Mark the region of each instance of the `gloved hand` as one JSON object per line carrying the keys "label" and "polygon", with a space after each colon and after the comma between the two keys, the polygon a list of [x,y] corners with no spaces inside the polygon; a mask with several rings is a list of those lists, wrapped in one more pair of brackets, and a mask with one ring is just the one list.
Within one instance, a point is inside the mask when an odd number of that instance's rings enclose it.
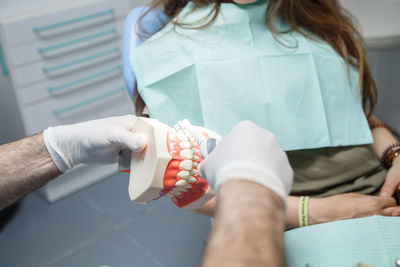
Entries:
{"label": "gloved hand", "polygon": [[50,127],[43,132],[45,144],[48,151],[54,162],[60,171],[64,172],[79,164],[97,163],[106,164],[117,162],[121,149],[129,149],[135,152],[139,152],[145,148],[147,141],[146,136],[140,134],[132,133],[132,127],[137,118],[135,115],[126,115],[124,116],[106,118],[70,125]]}
{"label": "gloved hand", "polygon": [[253,181],[262,185],[274,191],[284,199],[288,196],[293,182],[293,172],[287,158],[286,154],[279,146],[273,134],[266,130],[249,121],[245,121],[238,124],[224,137],[206,159],[200,164],[199,169],[201,177],[205,178],[216,192],[221,184],[229,180],[236,179],[245,179]]}

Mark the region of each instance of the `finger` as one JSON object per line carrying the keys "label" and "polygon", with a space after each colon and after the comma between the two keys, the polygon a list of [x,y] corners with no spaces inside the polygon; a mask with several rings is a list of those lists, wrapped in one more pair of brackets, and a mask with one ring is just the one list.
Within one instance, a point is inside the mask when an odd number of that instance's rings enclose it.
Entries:
{"label": "finger", "polygon": [[135,152],[139,152],[145,149],[147,142],[148,141],[146,136],[142,134],[133,133],[129,131],[122,131],[117,141],[119,144]]}
{"label": "finger", "polygon": [[[382,214],[380,215],[387,216],[398,216],[400,215],[400,208],[397,206],[395,207],[390,207],[382,210]],[[399,215],[392,215],[396,212],[398,212],[399,214]]]}
{"label": "finger", "polygon": [[393,195],[398,187],[399,187],[400,179],[394,173],[389,170],[388,174],[387,175],[386,180],[381,189],[380,196],[384,196],[388,197],[393,196]]}
{"label": "finger", "polygon": [[400,216],[400,207],[396,208],[393,212],[392,210],[391,216]]}
{"label": "finger", "polygon": [[382,209],[396,206],[397,207],[395,199],[392,197],[379,197],[381,203],[381,207]]}

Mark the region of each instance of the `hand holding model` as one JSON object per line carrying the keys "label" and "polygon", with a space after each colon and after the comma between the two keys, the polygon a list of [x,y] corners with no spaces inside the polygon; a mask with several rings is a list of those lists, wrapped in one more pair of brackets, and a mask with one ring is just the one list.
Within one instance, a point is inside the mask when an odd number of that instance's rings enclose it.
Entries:
{"label": "hand holding model", "polygon": [[284,199],[286,198],[290,191],[293,179],[293,172],[285,153],[279,146],[273,134],[261,128],[249,121],[245,121],[238,124],[220,141],[218,145],[206,159],[201,163],[199,168],[201,176],[206,179],[216,192],[219,186],[225,182],[234,179],[246,179],[260,184],[272,190]]}
{"label": "hand holding model", "polygon": [[129,149],[135,152],[140,152],[145,148],[147,140],[145,136],[141,134],[133,133],[132,128],[137,118],[135,115],[124,115],[126,116],[113,117],[85,122],[76,124],[55,127],[51,127],[45,130],[43,134],[46,147],[58,169],[63,172],[79,164],[97,163],[104,164],[114,163],[118,161],[119,154],[122,149]]}

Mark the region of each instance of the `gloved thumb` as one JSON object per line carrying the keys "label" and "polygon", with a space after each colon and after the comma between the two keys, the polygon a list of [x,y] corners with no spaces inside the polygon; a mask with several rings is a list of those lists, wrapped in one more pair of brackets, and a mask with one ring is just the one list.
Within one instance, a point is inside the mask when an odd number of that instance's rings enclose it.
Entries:
{"label": "gloved thumb", "polygon": [[146,136],[142,134],[139,134],[128,131],[124,131],[124,132],[120,134],[118,142],[121,145],[129,149],[134,152],[139,152],[143,150],[146,146],[147,144],[147,140],[148,140]]}

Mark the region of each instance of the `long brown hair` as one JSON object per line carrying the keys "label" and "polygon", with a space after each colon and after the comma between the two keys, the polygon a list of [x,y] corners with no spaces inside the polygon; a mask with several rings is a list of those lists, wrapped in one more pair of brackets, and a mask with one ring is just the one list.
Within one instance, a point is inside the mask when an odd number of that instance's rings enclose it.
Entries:
{"label": "long brown hair", "polygon": [[[270,0],[266,12],[266,24],[270,31],[277,36],[280,34],[295,31],[307,37],[312,39],[311,33],[320,38],[329,44],[344,60],[348,66],[352,66],[358,69],[359,75],[359,81],[362,99],[362,107],[369,118],[375,107],[377,99],[377,89],[369,67],[367,63],[363,47],[363,41],[357,29],[353,26],[350,14],[340,5],[338,0]],[[154,0],[151,5],[149,10],[159,7],[170,17],[170,22],[180,26],[186,27],[189,25],[182,25],[173,19],[182,9],[188,2],[188,0]],[[221,3],[232,1],[218,0],[192,0],[196,7],[211,4],[215,4],[209,15],[209,20],[201,27],[206,27],[214,21],[218,14],[220,9]],[[273,22],[275,17],[277,17],[289,26],[289,30],[284,32],[278,31]],[[139,94],[135,100],[135,108],[140,115],[144,107],[144,103]]]}

